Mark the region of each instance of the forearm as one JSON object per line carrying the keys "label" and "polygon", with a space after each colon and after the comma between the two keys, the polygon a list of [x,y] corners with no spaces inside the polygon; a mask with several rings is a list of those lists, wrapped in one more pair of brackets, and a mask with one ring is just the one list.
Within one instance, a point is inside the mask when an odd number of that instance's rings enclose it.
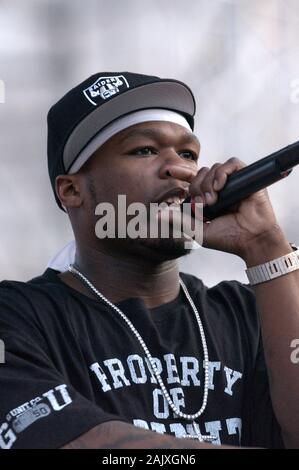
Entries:
{"label": "forearm", "polygon": [[[259,284],[254,287],[261,320],[261,329],[268,372],[273,407],[278,421],[281,427],[286,447],[299,447],[299,374],[298,366],[292,363],[290,358],[291,352],[290,345],[293,339],[299,338],[299,270],[294,272],[265,283]],[[253,247],[249,247],[244,259],[248,267],[254,266],[289,253],[290,247],[282,232],[278,230],[275,236],[266,237]]]}
{"label": "forearm", "polygon": [[63,447],[65,449],[98,449],[102,448],[117,449],[201,449],[234,448],[230,446],[217,446],[196,441],[192,439],[179,439],[168,435],[164,435],[151,431],[144,430],[120,421],[109,421],[93,428],[88,432]]}

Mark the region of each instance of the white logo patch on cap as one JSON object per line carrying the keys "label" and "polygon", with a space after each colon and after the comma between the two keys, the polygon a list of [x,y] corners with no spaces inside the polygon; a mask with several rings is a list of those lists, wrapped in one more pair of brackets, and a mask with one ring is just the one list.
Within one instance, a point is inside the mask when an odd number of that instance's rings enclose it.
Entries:
{"label": "white logo patch on cap", "polygon": [[120,88],[123,87],[129,88],[129,85],[126,79],[122,74],[118,76],[101,77],[96,80],[96,82],[86,89],[83,92],[85,96],[92,104],[96,106],[99,99],[105,100],[110,98],[116,94],[120,92]]}

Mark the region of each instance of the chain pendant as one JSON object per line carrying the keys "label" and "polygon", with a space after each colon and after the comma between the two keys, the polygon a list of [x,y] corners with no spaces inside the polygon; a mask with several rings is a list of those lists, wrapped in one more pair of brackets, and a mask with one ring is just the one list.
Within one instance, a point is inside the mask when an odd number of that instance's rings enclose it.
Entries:
{"label": "chain pendant", "polygon": [[217,439],[216,436],[212,435],[202,435],[200,431],[199,425],[194,421],[192,423],[194,434],[186,434],[181,437],[183,438],[192,439],[196,439],[200,442],[208,441],[206,442],[212,441]]}
{"label": "chain pendant", "polygon": [[197,423],[193,422],[192,424],[195,432],[195,434],[197,438],[200,442],[203,442],[203,438],[200,431],[199,427]]}

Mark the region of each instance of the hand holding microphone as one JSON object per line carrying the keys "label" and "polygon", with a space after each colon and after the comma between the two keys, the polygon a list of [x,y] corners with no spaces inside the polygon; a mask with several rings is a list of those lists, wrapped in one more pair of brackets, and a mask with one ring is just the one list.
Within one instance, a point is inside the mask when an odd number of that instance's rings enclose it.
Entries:
{"label": "hand holding microphone", "polygon": [[230,159],[222,164],[215,164],[211,169],[201,168],[191,183],[189,189],[191,197],[197,202],[204,202],[203,217],[213,222],[203,224],[203,246],[214,249],[236,254],[245,259],[249,251],[255,250],[256,246],[271,243],[285,244],[285,238],[276,218],[267,192],[263,189],[288,175],[293,167],[299,163],[299,141],[285,148],[248,166],[237,159]]}
{"label": "hand holding microphone", "polygon": [[[218,198],[216,203],[212,205],[206,205],[203,210],[204,219],[211,220],[226,213],[230,207],[258,191],[289,175],[295,165],[299,164],[299,141],[274,153],[243,168],[228,176],[226,184],[218,194]],[[191,197],[188,197],[185,202],[190,202]]]}

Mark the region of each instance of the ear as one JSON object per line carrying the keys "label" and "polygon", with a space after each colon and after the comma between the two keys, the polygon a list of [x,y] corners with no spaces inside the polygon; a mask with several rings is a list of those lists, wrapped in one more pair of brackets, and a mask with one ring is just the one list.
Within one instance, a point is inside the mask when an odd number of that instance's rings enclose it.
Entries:
{"label": "ear", "polygon": [[56,177],[55,186],[56,184],[56,193],[62,205],[68,208],[77,208],[81,206],[83,201],[80,189],[79,179],[77,175],[60,175]]}

